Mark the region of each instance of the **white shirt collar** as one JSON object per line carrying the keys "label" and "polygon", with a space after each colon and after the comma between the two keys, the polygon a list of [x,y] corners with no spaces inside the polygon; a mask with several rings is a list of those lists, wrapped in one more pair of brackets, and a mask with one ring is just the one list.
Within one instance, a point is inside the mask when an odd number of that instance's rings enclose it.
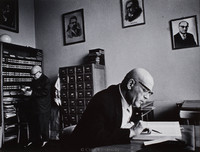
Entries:
{"label": "white shirt collar", "polygon": [[180,35],[183,40],[186,39],[186,33],[184,37],[184,34],[183,34],[179,32]]}
{"label": "white shirt collar", "polygon": [[124,97],[121,90],[120,83],[119,86],[119,90],[121,97],[122,107],[126,109],[131,109],[132,107],[132,106],[128,104],[128,103]]}

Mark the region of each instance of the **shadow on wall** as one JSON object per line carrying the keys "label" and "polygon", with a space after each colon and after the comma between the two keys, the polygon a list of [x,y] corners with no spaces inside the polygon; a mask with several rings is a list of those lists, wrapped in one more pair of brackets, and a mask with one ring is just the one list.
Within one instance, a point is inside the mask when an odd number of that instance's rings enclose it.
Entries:
{"label": "shadow on wall", "polygon": [[156,108],[154,111],[154,119],[160,121],[178,121],[179,119],[178,109],[176,105],[176,102],[172,101],[156,101],[155,100],[154,105]]}

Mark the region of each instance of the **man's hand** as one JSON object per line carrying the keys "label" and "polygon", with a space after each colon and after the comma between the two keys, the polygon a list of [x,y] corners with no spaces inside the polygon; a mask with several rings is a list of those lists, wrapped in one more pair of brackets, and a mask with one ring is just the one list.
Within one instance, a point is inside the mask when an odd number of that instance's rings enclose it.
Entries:
{"label": "man's hand", "polygon": [[144,122],[140,120],[135,126],[133,129],[135,131],[136,135],[138,135],[143,131],[144,127],[145,129]]}
{"label": "man's hand", "polygon": [[25,91],[24,95],[27,96],[31,96],[32,92],[32,90],[28,90],[30,91]]}
{"label": "man's hand", "polygon": [[145,127],[145,123],[144,122],[140,120],[137,124],[130,129],[130,136],[128,137],[132,138],[133,136],[137,136],[138,135],[143,131]]}

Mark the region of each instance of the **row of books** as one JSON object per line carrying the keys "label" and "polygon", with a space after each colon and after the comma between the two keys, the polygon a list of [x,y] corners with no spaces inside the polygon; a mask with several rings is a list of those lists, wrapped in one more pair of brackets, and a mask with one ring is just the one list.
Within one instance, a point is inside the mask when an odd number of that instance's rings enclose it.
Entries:
{"label": "row of books", "polygon": [[15,104],[21,101],[21,99],[20,98],[10,97],[3,97],[3,105],[6,105]]}
{"label": "row of books", "polygon": [[16,128],[17,126],[17,124],[12,124],[8,125],[5,125],[5,130],[8,131],[10,129]]}
{"label": "row of books", "polygon": [[21,59],[34,60],[38,60],[38,58],[42,57],[42,53],[40,53],[38,52],[36,57],[33,57],[29,56],[31,57],[23,56],[22,56],[11,54],[7,51],[3,51],[3,56],[6,57],[16,58]]}
{"label": "row of books", "polygon": [[32,78],[23,78],[19,77],[21,78],[4,78],[4,82],[31,82],[32,80]]}
{"label": "row of books", "polygon": [[3,90],[14,90],[21,89],[21,86],[19,85],[9,85],[7,86],[3,86]]}
{"label": "row of books", "polygon": [[21,90],[17,91],[18,90],[14,91],[3,91],[3,96],[10,96],[21,95],[22,94]]}
{"label": "row of books", "polygon": [[14,105],[5,105],[3,106],[4,108],[4,114],[5,118],[9,118],[17,116],[16,115],[16,109]]}
{"label": "row of books", "polygon": [[19,69],[24,69],[29,70],[33,67],[32,66],[20,65],[7,64],[3,63],[2,67],[5,68]]}
{"label": "row of books", "polygon": [[3,74],[2,72],[3,76],[25,76],[30,77],[32,75],[30,73],[22,72],[3,72]]}
{"label": "row of books", "polygon": [[24,60],[19,59],[7,58],[3,58],[3,61],[7,63],[11,63],[22,64],[35,65],[41,65],[41,62],[40,61],[36,61]]}

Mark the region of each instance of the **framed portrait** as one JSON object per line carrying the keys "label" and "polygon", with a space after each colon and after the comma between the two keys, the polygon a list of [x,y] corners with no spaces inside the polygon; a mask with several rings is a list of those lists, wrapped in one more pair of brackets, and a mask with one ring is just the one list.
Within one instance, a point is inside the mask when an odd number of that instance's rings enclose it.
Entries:
{"label": "framed portrait", "polygon": [[10,31],[16,32],[17,33],[19,32],[18,25],[19,24],[18,21],[18,0],[0,0],[0,28],[3,29]]}
{"label": "framed portrait", "polygon": [[172,49],[179,49],[186,48],[195,47],[199,46],[198,33],[197,23],[197,19],[196,15],[192,16],[186,17],[170,20],[170,29],[171,35]]}
{"label": "framed portrait", "polygon": [[63,24],[63,29],[64,41],[64,45],[69,45],[82,42],[85,42],[85,38],[84,21],[84,14],[83,9],[78,9],[80,10],[77,10],[63,14],[62,16]]}
{"label": "framed portrait", "polygon": [[145,17],[144,8],[144,4],[143,0],[120,0],[121,2],[121,9],[122,23],[122,27],[124,28],[128,27],[133,26],[144,24],[145,24]]}

